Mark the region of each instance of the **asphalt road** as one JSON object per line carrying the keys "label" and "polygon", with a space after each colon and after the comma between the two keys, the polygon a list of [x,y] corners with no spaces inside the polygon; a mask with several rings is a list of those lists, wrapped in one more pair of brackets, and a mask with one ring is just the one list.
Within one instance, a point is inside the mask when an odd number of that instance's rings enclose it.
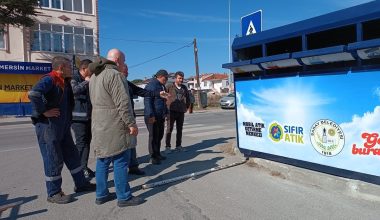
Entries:
{"label": "asphalt road", "polygon": [[[147,190],[140,190],[141,185],[207,169],[220,165],[229,164],[243,159],[241,157],[224,154],[219,147],[235,140],[235,119],[233,111],[218,111],[186,115],[183,144],[190,151],[167,155],[168,159],[161,165],[152,165],[148,163],[149,159],[147,155],[147,131],[141,117],[137,117],[140,130],[138,142],[138,153],[141,166],[148,174],[144,177],[130,176],[130,184],[135,195],[141,196],[148,201],[137,207],[118,208],[115,200],[99,206],[94,204],[95,198],[94,193],[82,194],[75,194],[77,201],[64,205],[58,205],[47,203],[41,157],[38,149],[33,126],[28,124],[0,126],[0,205],[21,201],[23,204],[7,210],[0,214],[0,218],[21,219],[378,219],[380,214],[379,208],[380,202],[360,199],[341,194],[332,190],[326,190],[314,185],[305,185],[275,176],[256,168],[243,165],[208,174],[193,180],[191,179]],[[63,190],[67,193],[73,193],[73,182],[65,167],[63,173]],[[95,158],[90,158],[90,167],[95,168]],[[112,172],[108,180],[113,180]],[[305,176],[312,175],[306,172]],[[111,186],[110,191],[115,191]]]}

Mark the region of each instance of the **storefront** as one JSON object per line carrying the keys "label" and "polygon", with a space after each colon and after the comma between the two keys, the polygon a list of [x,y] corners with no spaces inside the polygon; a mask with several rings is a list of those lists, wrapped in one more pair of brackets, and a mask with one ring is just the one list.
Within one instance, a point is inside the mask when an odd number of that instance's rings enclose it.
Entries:
{"label": "storefront", "polygon": [[49,63],[18,62],[0,61],[0,115],[25,115],[31,113],[31,107],[30,102],[28,98],[28,92],[39,79],[45,74],[51,72],[51,64]]}

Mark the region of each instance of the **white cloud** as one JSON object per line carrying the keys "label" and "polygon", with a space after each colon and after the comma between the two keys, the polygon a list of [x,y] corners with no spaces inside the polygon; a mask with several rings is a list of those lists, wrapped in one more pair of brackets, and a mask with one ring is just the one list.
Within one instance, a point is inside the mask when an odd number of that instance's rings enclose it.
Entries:
{"label": "white cloud", "polygon": [[[258,116],[256,114],[254,110],[249,108],[240,102],[243,95],[242,93],[238,92],[236,92],[237,109],[238,109],[237,119],[238,123],[239,141],[240,147],[246,148],[249,149],[255,149],[252,147],[255,147],[257,143],[261,143],[265,141],[265,137],[261,138],[249,136],[246,135],[245,131],[245,127],[243,126],[243,122],[264,123],[264,120]],[[266,133],[266,129],[267,128],[263,129],[263,137]]]}
{"label": "white cloud", "polygon": [[346,137],[346,141],[349,143],[361,143],[362,141],[361,137],[361,133],[366,132],[380,132],[380,106],[376,106],[373,112],[367,112],[362,116],[354,115],[351,122],[345,123],[343,123],[340,125],[344,131]]}
{"label": "white cloud", "polygon": [[380,100],[380,87],[376,88],[374,91],[374,95],[376,95]]}
{"label": "white cloud", "polygon": [[[214,16],[202,15],[187,14],[175,12],[166,11],[146,10],[142,10],[139,14],[140,16],[151,17],[163,16],[173,18],[179,19],[181,21],[202,22],[203,22],[220,23],[218,22],[226,23],[228,22],[228,18],[218,17]],[[237,23],[241,21],[235,19],[231,19],[232,24],[233,23]]]}
{"label": "white cloud", "polygon": [[258,114],[266,116],[276,115],[280,117],[276,120],[282,120],[283,123],[291,122],[300,125],[305,124],[309,116],[317,113],[321,106],[326,105],[334,101],[333,99],[325,97],[317,92],[314,88],[303,83],[293,83],[279,86],[274,88],[261,90],[262,91],[253,90],[252,93],[254,95],[253,99],[255,104],[255,109],[258,109]]}
{"label": "white cloud", "polygon": [[[353,155],[352,150],[353,144],[356,144],[358,148],[362,148],[365,141],[361,136],[363,132],[374,133],[380,133],[380,106],[376,106],[373,112],[365,112],[362,116],[354,115],[351,122],[342,123],[340,126],[343,130],[345,135],[345,146],[343,150],[340,154],[336,163],[346,168],[359,172],[380,176],[380,172],[377,166],[375,166],[379,161],[379,156],[369,155]],[[375,147],[379,149],[379,146]]]}

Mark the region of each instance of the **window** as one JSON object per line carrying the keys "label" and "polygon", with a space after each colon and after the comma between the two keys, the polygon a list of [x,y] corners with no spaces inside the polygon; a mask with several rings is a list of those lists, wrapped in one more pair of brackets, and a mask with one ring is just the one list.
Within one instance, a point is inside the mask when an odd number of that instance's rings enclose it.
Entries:
{"label": "window", "polygon": [[72,11],[89,14],[93,14],[93,0],[43,0],[39,2],[42,7],[43,7],[68,11]]}
{"label": "window", "polygon": [[91,55],[93,55],[94,51],[93,44],[93,37],[91,36],[87,36],[85,37],[86,43],[86,54]]}
{"label": "window", "polygon": [[73,9],[72,4],[72,0],[63,0],[63,10],[72,11],[72,7]]}
{"label": "window", "polygon": [[81,12],[82,12],[82,0],[73,0],[74,10],[74,11]]}
{"label": "window", "polygon": [[5,30],[1,30],[1,26],[0,28],[0,49],[5,49]]}
{"label": "window", "polygon": [[42,32],[41,33],[41,51],[51,51],[51,35],[50,33]]}
{"label": "window", "polygon": [[52,6],[50,7],[57,9],[61,9],[61,0],[51,0]]}
{"label": "window", "polygon": [[84,13],[93,14],[92,4],[92,0],[84,0]]}
{"label": "window", "polygon": [[73,34],[65,34],[64,37],[65,53],[73,53],[74,51],[74,47]]}
{"label": "window", "polygon": [[61,33],[54,33],[53,36],[53,51],[56,52],[63,52],[63,50],[62,37],[63,37]]}
{"label": "window", "polygon": [[49,0],[44,0],[40,1],[41,6],[44,7],[49,7]]}
{"label": "window", "polygon": [[82,54],[84,53],[84,40],[82,35],[75,35],[75,53]]}
{"label": "window", "polygon": [[33,41],[31,47],[32,51],[40,51],[40,35],[39,31],[34,31],[33,36]]}
{"label": "window", "polygon": [[33,41],[31,47],[32,51],[47,51],[73,54],[71,53],[81,54],[94,55],[94,43],[93,30],[85,28],[68,26],[57,25],[43,24],[37,24],[33,33]]}

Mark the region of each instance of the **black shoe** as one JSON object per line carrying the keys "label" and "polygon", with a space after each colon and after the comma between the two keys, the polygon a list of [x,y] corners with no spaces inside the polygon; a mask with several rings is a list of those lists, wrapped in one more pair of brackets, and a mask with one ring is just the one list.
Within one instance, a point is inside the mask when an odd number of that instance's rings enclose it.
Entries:
{"label": "black shoe", "polygon": [[91,192],[96,190],[96,184],[88,182],[86,182],[85,185],[84,185],[80,187],[74,187],[74,191],[77,193],[84,192]]}
{"label": "black shoe", "polygon": [[151,162],[150,160],[151,164],[157,165],[161,164],[161,161],[157,158],[151,158]]}
{"label": "black shoe", "polygon": [[141,199],[142,198],[132,196],[129,200],[126,200],[118,201],[117,204],[119,207],[136,206],[141,204],[145,202],[145,200]]}
{"label": "black shoe", "polygon": [[145,175],[145,172],[137,167],[132,167],[134,168],[129,168],[129,172],[127,173],[134,175]]}
{"label": "black shoe", "polygon": [[52,203],[61,204],[66,204],[71,202],[75,200],[69,195],[65,195],[62,191],[52,196],[47,198],[47,201]]}
{"label": "black shoe", "polygon": [[84,174],[86,179],[91,179],[95,177],[95,172],[93,171],[89,168],[85,168],[84,170]]}
{"label": "black shoe", "polygon": [[95,204],[100,205],[112,200],[116,198],[116,194],[115,193],[111,193],[106,196],[107,197],[102,198],[98,198],[95,200]]}
{"label": "black shoe", "polygon": [[166,157],[161,155],[159,155],[158,154],[157,159],[162,160],[166,160]]}

